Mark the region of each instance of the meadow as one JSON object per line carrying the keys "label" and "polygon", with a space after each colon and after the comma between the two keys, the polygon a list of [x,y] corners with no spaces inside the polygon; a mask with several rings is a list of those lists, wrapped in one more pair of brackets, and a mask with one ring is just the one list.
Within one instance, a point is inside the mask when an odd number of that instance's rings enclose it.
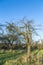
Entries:
{"label": "meadow", "polygon": [[[27,65],[26,60],[26,51],[24,50],[0,50],[0,65]],[[35,50],[31,52],[31,65],[43,65],[43,59],[42,61],[43,56],[42,58],[43,52],[43,50]],[[28,65],[30,65],[29,63]]]}
{"label": "meadow", "polygon": [[3,50],[0,50],[0,65],[17,65],[15,64],[18,59],[21,58],[22,54],[23,56],[25,52],[21,50],[15,50],[17,51],[12,50],[14,51],[10,50],[5,50],[7,51]]}

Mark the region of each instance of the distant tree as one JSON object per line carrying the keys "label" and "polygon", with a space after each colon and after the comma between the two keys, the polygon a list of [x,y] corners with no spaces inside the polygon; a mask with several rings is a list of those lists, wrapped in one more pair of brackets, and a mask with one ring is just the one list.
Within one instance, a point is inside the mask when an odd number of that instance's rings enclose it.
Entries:
{"label": "distant tree", "polygon": [[7,39],[9,43],[11,48],[12,48],[13,43],[16,43],[18,40],[18,27],[13,23],[8,23],[6,28],[7,30]]}
{"label": "distant tree", "polygon": [[0,43],[1,43],[3,39],[2,38],[4,34],[4,31],[2,27],[0,25]]}

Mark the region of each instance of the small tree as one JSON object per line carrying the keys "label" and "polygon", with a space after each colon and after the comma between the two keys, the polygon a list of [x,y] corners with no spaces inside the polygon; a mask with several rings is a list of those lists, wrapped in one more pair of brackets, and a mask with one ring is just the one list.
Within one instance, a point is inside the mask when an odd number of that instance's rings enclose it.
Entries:
{"label": "small tree", "polygon": [[17,42],[18,38],[18,27],[13,23],[8,23],[8,26],[6,27],[7,31],[7,38],[9,39],[7,39],[9,43],[11,48],[12,48],[13,43]]}

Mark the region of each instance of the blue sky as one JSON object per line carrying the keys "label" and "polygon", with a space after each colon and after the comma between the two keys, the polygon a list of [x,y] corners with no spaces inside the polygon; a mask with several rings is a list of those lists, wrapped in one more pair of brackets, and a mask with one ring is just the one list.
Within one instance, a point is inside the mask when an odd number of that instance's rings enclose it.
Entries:
{"label": "blue sky", "polygon": [[[13,20],[16,20],[21,19],[25,16],[30,20],[34,20],[34,23],[37,24],[43,24],[43,0],[0,0],[0,23],[4,23],[5,21],[9,21],[9,22]],[[43,37],[43,31],[38,31],[38,35],[39,33],[42,39]],[[37,38],[38,40],[38,37]]]}

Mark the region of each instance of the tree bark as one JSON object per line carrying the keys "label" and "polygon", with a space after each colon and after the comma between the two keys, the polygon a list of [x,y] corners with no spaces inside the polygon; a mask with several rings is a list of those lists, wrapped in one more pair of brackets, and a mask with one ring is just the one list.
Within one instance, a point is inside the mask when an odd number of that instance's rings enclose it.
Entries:
{"label": "tree bark", "polygon": [[27,63],[30,64],[30,59],[31,61],[30,56],[30,45],[27,44]]}

